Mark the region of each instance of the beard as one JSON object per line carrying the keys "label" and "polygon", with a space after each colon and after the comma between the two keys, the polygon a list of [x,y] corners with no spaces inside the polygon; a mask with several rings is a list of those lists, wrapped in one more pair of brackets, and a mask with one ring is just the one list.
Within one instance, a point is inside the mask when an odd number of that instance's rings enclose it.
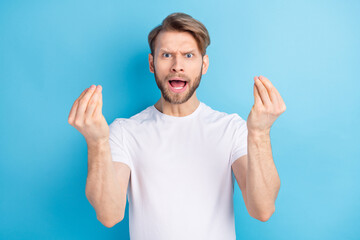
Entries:
{"label": "beard", "polygon": [[[186,75],[177,75],[171,74],[167,75],[164,79],[159,79],[159,78],[156,73],[156,68],[154,68],[154,74],[156,82],[157,85],[160,90],[164,100],[172,104],[181,104],[187,102],[192,96],[200,84],[201,79],[202,75],[202,70],[203,68],[201,64],[201,69],[199,74],[194,80],[190,80]],[[176,93],[172,92],[168,85],[168,80],[172,78],[173,77],[180,77],[187,81],[187,88],[184,92],[180,93]]]}

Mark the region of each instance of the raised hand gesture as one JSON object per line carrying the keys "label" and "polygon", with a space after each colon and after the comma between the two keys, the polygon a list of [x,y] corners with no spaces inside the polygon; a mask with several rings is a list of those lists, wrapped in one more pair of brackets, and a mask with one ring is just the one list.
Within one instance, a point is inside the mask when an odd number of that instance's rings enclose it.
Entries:
{"label": "raised hand gesture", "polygon": [[76,99],[70,111],[68,119],[69,124],[76,128],[85,138],[88,145],[96,145],[108,141],[109,137],[109,127],[102,113],[102,89],[101,85],[96,86],[92,85],[91,87],[84,90],[81,94],[78,99]]}
{"label": "raised hand gesture", "polygon": [[255,82],[254,87],[254,104],[247,119],[247,125],[249,133],[264,134],[269,134],[271,126],[274,122],[286,109],[285,103],[277,90],[267,78],[262,76],[259,77],[255,76],[254,79]]}

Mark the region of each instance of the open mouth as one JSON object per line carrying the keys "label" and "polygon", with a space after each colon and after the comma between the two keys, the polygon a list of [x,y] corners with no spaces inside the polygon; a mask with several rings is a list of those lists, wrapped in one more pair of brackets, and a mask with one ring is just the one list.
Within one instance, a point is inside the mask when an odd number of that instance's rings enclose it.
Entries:
{"label": "open mouth", "polygon": [[182,92],[186,89],[188,84],[187,81],[177,80],[169,80],[169,85],[172,91],[177,93],[181,93]]}
{"label": "open mouth", "polygon": [[184,88],[187,83],[187,81],[177,80],[170,80],[169,82],[171,86],[175,89],[180,89]]}

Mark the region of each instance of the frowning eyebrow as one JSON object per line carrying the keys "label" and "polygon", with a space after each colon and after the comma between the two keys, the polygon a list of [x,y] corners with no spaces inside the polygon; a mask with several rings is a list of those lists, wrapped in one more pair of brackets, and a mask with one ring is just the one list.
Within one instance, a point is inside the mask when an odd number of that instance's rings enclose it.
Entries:
{"label": "frowning eyebrow", "polygon": [[[163,52],[173,53],[174,52],[165,48],[162,48],[158,51]],[[185,53],[194,52],[197,50],[195,49],[189,49],[189,50],[182,52],[180,50],[181,53]]]}

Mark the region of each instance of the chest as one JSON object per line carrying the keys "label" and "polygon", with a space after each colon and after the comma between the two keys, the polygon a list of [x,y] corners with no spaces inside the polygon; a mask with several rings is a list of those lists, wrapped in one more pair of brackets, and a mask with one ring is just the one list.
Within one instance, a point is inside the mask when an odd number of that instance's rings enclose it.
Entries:
{"label": "chest", "polygon": [[229,161],[231,146],[231,133],[221,126],[215,125],[207,125],[206,127],[199,124],[187,125],[175,125],[162,126],[161,128],[149,127],[142,129],[138,129],[138,131],[128,137],[128,143],[132,145],[129,149],[131,158],[134,164],[135,170],[140,175],[144,177],[151,177],[156,176],[160,179],[164,179],[175,182],[181,179],[190,183],[194,180],[198,180],[200,176],[206,180],[222,176],[229,168]]}

